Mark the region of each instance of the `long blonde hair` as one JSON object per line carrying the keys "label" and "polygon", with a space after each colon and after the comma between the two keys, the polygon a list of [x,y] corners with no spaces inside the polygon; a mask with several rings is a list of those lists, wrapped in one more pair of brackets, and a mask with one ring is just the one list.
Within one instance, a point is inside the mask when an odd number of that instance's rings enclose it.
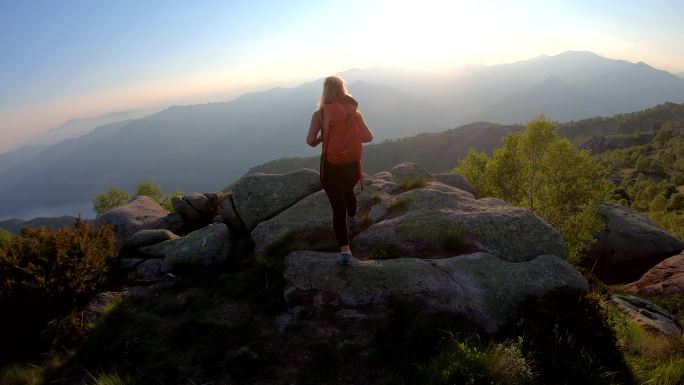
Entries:
{"label": "long blonde hair", "polygon": [[320,108],[325,104],[334,102],[342,100],[346,96],[351,96],[346,87],[343,79],[337,75],[326,77],[324,82],[322,94],[318,102],[318,107]]}

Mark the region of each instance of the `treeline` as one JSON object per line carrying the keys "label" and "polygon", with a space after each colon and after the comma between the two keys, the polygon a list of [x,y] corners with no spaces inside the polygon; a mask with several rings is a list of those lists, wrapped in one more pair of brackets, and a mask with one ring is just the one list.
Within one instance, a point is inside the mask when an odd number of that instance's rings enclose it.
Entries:
{"label": "treeline", "polygon": [[[120,206],[130,201],[131,197],[127,192],[116,187],[110,187],[107,191],[103,192],[97,193],[93,201],[93,209],[97,216],[115,207]],[[169,194],[166,194],[161,187],[150,180],[145,180],[138,183],[136,186],[135,196],[141,195],[150,197],[167,210],[172,211],[171,197],[183,195],[181,191],[177,189]]]}

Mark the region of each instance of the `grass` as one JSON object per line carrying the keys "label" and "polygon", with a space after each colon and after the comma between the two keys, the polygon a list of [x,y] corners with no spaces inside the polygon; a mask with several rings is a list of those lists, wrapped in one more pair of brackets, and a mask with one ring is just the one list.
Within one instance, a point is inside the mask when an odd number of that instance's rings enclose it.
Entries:
{"label": "grass", "polygon": [[388,243],[382,243],[376,245],[370,250],[369,255],[369,259],[394,259],[398,258],[402,256],[402,252],[400,248],[394,244]]}
{"label": "grass", "polygon": [[444,237],[443,243],[443,247],[445,251],[452,253],[459,253],[463,251],[467,246],[465,239],[465,228],[461,225],[454,225],[451,229],[447,231]]}
{"label": "grass", "polygon": [[30,365],[18,364],[15,363],[1,369],[0,370],[0,384],[7,385],[37,385],[42,384],[44,380],[42,370],[41,368]]}
{"label": "grass", "polygon": [[[684,383],[684,339],[680,336],[668,336],[651,332],[645,329],[622,311],[614,307],[610,307],[609,314],[610,320],[616,333],[620,346],[626,361],[638,384],[676,385]],[[673,299],[668,296],[650,296],[654,298],[660,298],[661,302],[668,303],[672,306],[680,304],[680,299]]]}

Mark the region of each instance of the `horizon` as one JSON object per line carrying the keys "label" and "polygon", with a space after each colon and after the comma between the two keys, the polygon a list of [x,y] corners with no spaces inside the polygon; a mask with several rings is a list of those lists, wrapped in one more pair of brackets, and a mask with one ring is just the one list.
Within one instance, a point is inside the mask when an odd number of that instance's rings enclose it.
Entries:
{"label": "horizon", "polygon": [[[303,2],[285,5],[267,1],[247,4],[208,2],[197,5],[178,3],[144,3],[91,4],[77,1],[66,5],[26,3],[0,5],[0,48],[9,54],[0,71],[0,82],[7,85],[0,90],[0,152],[5,152],[71,119],[99,116],[124,110],[162,108],[175,104],[181,105],[228,101],[245,93],[277,87],[290,87],[348,69],[390,66],[425,72],[448,72],[475,63],[488,66],[525,60],[544,55],[552,56],[567,51],[589,51],[610,59],[642,62],[677,75],[684,71],[684,50],[679,46],[684,30],[675,20],[684,6],[673,1],[626,4],[611,1],[599,5],[582,2],[557,1],[552,4],[529,1],[514,5],[498,0],[475,5],[464,2],[429,1],[418,6],[405,2],[352,2],[343,6]],[[346,27],[326,34],[314,33],[336,24],[337,15],[345,15]],[[353,47],[340,51],[330,47]]]}

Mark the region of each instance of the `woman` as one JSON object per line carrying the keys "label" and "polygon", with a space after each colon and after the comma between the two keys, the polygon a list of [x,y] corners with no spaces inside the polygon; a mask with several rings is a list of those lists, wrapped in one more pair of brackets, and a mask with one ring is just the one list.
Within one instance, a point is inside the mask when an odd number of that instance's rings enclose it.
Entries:
{"label": "woman", "polygon": [[[354,187],[362,176],[360,160],[361,147],[360,143],[366,143],[372,141],[373,135],[367,126],[362,116],[357,110],[358,104],[347,91],[343,79],[338,76],[332,76],[325,79],[323,91],[318,103],[319,109],[313,113],[307,137],[307,142],[310,146],[314,147],[323,142],[320,170],[322,185],[330,202],[333,213],[333,227],[337,242],[340,248],[339,263],[343,265],[349,265],[352,254],[349,246],[348,225],[348,219],[355,218],[357,205]],[[339,164],[345,157],[339,153],[353,152],[356,150],[340,151],[340,146],[354,146],[342,140],[338,140],[339,132],[357,142],[358,150],[358,159],[345,164]],[[335,120],[336,115],[346,116],[344,125],[342,120]],[[335,123],[339,123],[333,129]]]}

